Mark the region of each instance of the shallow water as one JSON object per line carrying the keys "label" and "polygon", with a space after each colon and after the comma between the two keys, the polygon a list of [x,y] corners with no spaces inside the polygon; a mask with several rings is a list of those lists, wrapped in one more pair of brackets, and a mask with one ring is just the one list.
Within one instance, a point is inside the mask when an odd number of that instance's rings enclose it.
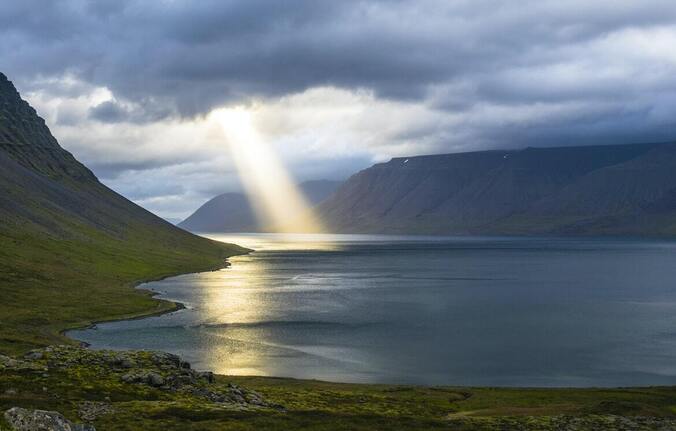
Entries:
{"label": "shallow water", "polygon": [[676,384],[676,242],[624,239],[443,238],[337,235],[209,235],[214,238],[257,249],[252,255],[231,258],[232,267],[219,271],[181,276],[141,286],[162,293],[162,297],[182,302],[189,308],[172,314],[138,320],[108,323],[89,330],[73,331],[69,335],[92,344],[96,348],[165,350],[180,354],[200,369],[211,369],[224,374],[256,374],[355,382],[522,386],[610,386]]}

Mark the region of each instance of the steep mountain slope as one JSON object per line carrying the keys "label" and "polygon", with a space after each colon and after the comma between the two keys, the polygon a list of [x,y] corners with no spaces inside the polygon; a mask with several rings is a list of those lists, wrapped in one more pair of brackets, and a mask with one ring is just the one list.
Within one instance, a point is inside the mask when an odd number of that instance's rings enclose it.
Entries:
{"label": "steep mountain slope", "polygon": [[[245,194],[239,193],[225,193],[215,197],[208,201],[177,226],[193,232],[256,232],[265,231],[258,224],[251,202]],[[323,180],[305,181],[298,186],[300,190],[306,198],[309,204],[316,205],[328,198],[340,185],[340,181]]]}
{"label": "steep mountain slope", "polygon": [[518,151],[490,151],[393,159],[386,163],[378,164],[353,176],[329,199],[320,205],[319,214],[323,221],[336,232],[374,232],[471,234],[622,234],[667,235],[676,233],[675,203],[676,187],[676,143],[554,148],[529,148]]}
{"label": "steep mountain slope", "polygon": [[41,118],[20,96],[10,81],[0,73],[0,221],[0,351],[19,350],[54,341],[60,329],[94,320],[167,309],[174,305],[153,300],[132,287],[135,281],[189,271],[205,270],[222,265],[225,257],[244,251],[239,247],[215,242],[195,236],[173,226],[102,185],[88,169],[60,147]]}

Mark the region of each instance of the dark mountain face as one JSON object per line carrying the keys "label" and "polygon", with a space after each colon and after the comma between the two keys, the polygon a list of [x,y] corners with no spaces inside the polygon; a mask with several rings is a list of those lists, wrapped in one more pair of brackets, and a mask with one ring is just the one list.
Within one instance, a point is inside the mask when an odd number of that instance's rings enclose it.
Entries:
{"label": "dark mountain face", "polygon": [[[190,216],[177,226],[193,232],[258,232],[263,231],[260,227],[250,201],[246,195],[241,193],[224,193],[213,198],[200,207]],[[302,182],[298,187],[311,205],[316,205],[328,198],[340,185],[341,181],[321,180]]]}
{"label": "dark mountain face", "polygon": [[76,180],[93,181],[96,177],[85,167],[76,161],[72,155],[61,148],[56,140],[51,134],[44,121],[28,103],[24,101],[6,76],[0,73],[0,151],[24,167],[34,172],[39,173],[51,178],[65,178]]}
{"label": "dark mountain face", "polygon": [[254,211],[250,202],[244,194],[238,193],[225,193],[215,197],[208,201],[199,208],[190,216],[177,225],[186,230],[197,232],[256,232],[258,228]]}
{"label": "dark mountain face", "polygon": [[386,163],[376,165],[353,176],[329,199],[319,206],[320,218],[336,232],[487,234],[638,234],[655,235],[676,233],[676,220],[673,216],[676,185],[676,143],[552,148],[529,148],[518,151],[491,151],[392,159]]}

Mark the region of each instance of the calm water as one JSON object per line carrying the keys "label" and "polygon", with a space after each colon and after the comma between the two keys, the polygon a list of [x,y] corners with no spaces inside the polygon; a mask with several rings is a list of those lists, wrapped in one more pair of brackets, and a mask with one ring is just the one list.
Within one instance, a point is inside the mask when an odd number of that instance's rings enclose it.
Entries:
{"label": "calm water", "polygon": [[428,384],[544,386],[602,386],[676,384],[676,242],[606,239],[540,239],[444,238],[356,236],[247,236],[211,236],[257,249],[257,253],[231,259],[232,267],[221,271],[181,276],[142,286],[188,305],[186,310],[158,317],[97,325],[96,329],[70,332],[72,336],[99,348],[130,349],[159,349],[178,353],[201,369],[211,369],[223,374],[256,374],[357,382],[386,382]]}

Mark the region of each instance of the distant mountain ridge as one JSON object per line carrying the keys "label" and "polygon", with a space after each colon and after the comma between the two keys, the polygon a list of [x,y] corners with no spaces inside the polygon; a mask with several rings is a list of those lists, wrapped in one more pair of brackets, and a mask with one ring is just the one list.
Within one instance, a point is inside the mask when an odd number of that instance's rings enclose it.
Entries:
{"label": "distant mountain ridge", "polygon": [[[259,224],[250,200],[245,193],[224,193],[209,200],[177,226],[192,232],[260,232],[265,230]],[[309,203],[314,206],[326,199],[341,185],[342,181],[324,180],[313,180],[300,183],[298,187]]]}
{"label": "distant mountain ridge", "polygon": [[676,235],[676,143],[656,143],[552,148],[528,148],[521,150],[491,151],[395,158],[386,163],[377,164],[350,177],[331,198],[319,205],[319,218],[335,232],[358,233],[476,234],[497,235]]}

